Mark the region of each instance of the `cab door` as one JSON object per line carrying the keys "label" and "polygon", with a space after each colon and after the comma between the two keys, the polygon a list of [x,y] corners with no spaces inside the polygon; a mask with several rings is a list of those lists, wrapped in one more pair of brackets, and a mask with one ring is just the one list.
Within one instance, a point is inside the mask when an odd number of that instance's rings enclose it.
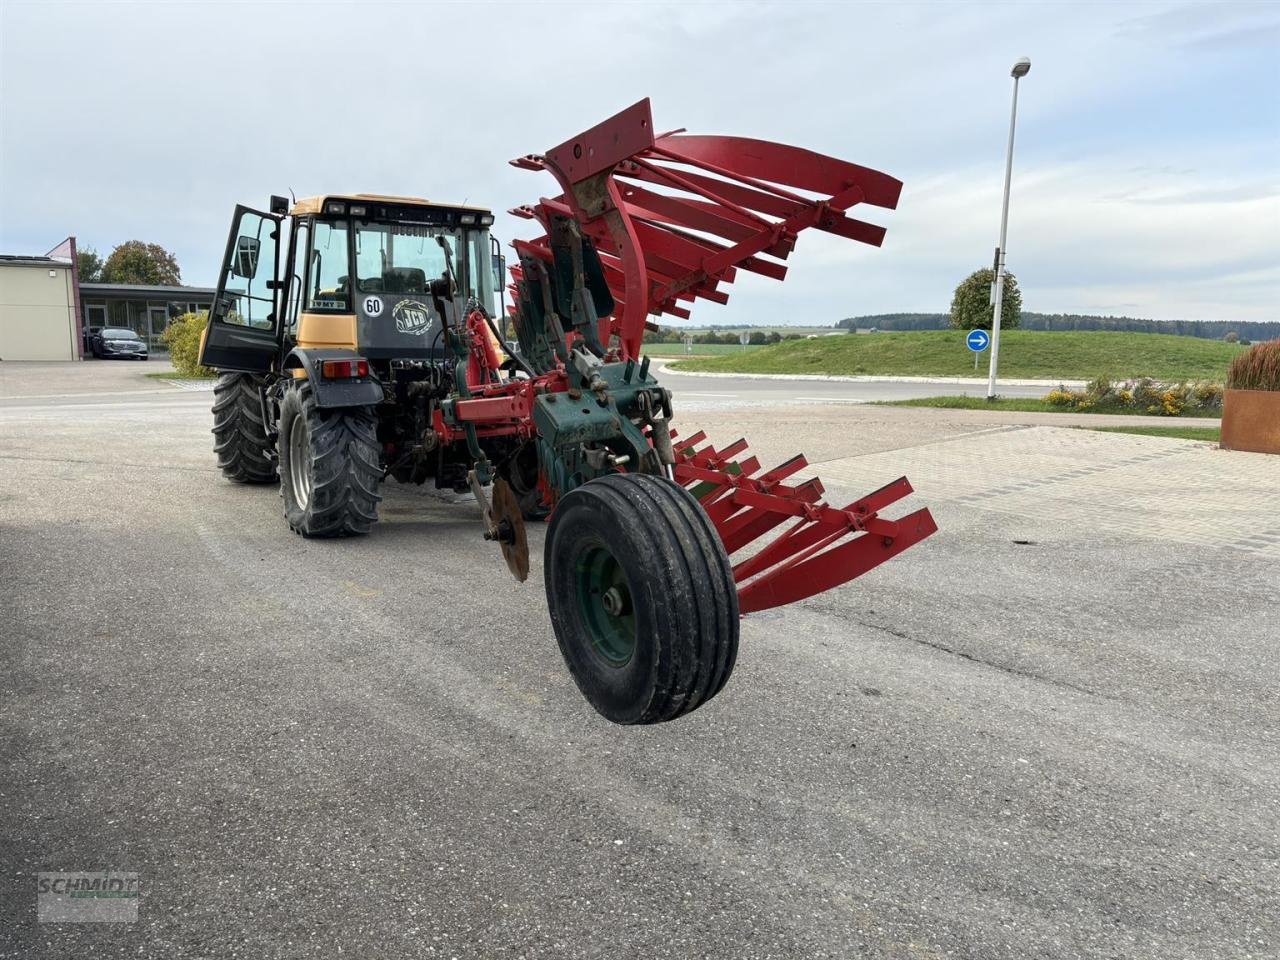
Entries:
{"label": "cab door", "polygon": [[236,206],[216,294],[212,305],[200,359],[201,364],[223,370],[264,372],[273,368],[279,353],[278,338],[283,308],[278,273],[282,217]]}

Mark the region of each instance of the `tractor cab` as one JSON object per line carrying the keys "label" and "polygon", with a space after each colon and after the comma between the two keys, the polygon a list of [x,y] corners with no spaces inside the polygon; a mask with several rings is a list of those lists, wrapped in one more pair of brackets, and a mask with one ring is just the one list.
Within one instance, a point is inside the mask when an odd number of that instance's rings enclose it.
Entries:
{"label": "tractor cab", "polygon": [[371,361],[441,359],[444,355],[443,322],[451,301],[473,298],[492,316],[494,292],[501,289],[500,258],[489,232],[493,214],[482,208],[432,203],[420,198],[356,194],[304,198],[290,206],[283,198],[273,196],[270,213],[237,206],[202,353],[202,363],[221,369],[254,372],[278,371],[293,349],[354,351]]}

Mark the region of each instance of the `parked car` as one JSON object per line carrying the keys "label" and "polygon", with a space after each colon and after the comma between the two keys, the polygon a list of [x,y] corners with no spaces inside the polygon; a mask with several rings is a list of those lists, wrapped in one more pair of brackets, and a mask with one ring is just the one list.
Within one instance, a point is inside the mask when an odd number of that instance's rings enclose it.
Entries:
{"label": "parked car", "polygon": [[89,339],[89,346],[93,357],[106,358],[110,357],[147,360],[148,356],[148,348],[145,341],[132,329],[104,327],[92,334]]}

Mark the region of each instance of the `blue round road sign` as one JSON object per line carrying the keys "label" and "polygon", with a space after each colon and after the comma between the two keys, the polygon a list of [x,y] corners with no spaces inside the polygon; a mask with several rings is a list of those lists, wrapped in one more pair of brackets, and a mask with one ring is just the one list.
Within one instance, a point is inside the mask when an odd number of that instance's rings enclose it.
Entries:
{"label": "blue round road sign", "polygon": [[969,332],[966,338],[966,344],[971,351],[978,352],[982,352],[989,346],[990,340],[990,336],[985,330],[979,329],[974,329]]}

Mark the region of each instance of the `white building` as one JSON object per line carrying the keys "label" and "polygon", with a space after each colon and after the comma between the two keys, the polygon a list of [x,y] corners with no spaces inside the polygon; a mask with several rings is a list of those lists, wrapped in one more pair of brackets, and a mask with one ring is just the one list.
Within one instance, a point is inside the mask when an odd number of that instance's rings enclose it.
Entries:
{"label": "white building", "polygon": [[80,355],[78,288],[75,266],[74,240],[69,240],[44,256],[0,255],[0,360],[77,360]]}

